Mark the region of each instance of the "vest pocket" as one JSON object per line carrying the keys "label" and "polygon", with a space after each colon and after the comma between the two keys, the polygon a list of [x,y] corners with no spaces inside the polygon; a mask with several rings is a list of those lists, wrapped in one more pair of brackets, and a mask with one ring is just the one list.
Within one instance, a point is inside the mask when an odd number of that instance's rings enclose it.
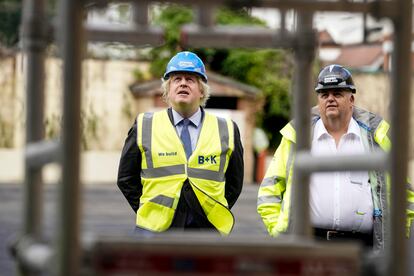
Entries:
{"label": "vest pocket", "polygon": [[174,198],[162,195],[159,195],[146,202],[138,209],[137,214],[136,224],[141,227],[153,231],[158,232],[162,232],[168,229],[170,226],[174,217],[175,209],[172,208],[174,204]]}
{"label": "vest pocket", "polygon": [[230,210],[224,205],[214,199],[195,185],[194,183],[191,183],[194,191],[207,217],[210,222],[220,233],[224,235],[228,235],[231,231],[234,225],[234,217]]}
{"label": "vest pocket", "polygon": [[234,218],[230,210],[225,207],[219,203],[216,203],[213,207],[208,210],[204,210],[208,212],[207,217],[210,222],[223,234],[227,234],[226,235],[230,233],[234,225]]}

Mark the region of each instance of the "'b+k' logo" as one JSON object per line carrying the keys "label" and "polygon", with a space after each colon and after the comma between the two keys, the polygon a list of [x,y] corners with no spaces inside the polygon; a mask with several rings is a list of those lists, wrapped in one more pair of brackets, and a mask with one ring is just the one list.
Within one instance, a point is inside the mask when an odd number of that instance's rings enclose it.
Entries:
{"label": "'b+k' logo", "polygon": [[208,157],[202,156],[198,156],[198,164],[202,164],[207,163],[214,164],[218,163],[216,161],[216,155],[212,155],[210,156],[206,156]]}

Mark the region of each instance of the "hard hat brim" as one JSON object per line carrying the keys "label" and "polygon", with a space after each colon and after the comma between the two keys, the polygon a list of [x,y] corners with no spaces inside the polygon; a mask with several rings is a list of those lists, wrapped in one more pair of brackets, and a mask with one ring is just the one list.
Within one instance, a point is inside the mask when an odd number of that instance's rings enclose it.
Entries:
{"label": "hard hat brim", "polygon": [[318,94],[319,93],[325,90],[344,90],[348,89],[349,90],[354,94],[356,93],[356,90],[355,86],[346,85],[342,86],[334,85],[321,86],[317,85],[319,86],[315,88],[315,90]]}
{"label": "hard hat brim", "polygon": [[202,74],[203,73],[196,72],[192,69],[187,69],[189,70],[183,69],[178,70],[170,71],[164,74],[163,78],[164,80],[168,80],[171,74],[178,73],[187,73],[196,75],[200,77],[203,81],[203,82],[207,83],[207,76]]}

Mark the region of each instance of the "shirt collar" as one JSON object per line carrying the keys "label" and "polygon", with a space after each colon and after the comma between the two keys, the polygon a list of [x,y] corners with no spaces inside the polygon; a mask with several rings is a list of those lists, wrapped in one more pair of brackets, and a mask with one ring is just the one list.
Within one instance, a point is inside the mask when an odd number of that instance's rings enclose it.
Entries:
{"label": "shirt collar", "polygon": [[351,120],[349,125],[347,134],[352,134],[359,138],[361,137],[361,131],[359,126],[355,119],[351,117]]}
{"label": "shirt collar", "polygon": [[[189,118],[188,119],[198,128],[201,122],[201,117],[202,113],[200,108],[198,108],[196,112]],[[173,119],[174,123],[174,126],[177,126],[184,118],[177,112],[173,109],[172,110]]]}
{"label": "shirt collar", "polygon": [[[324,125],[321,118],[316,122],[314,130],[314,139],[318,140],[319,139],[326,135],[330,136]],[[348,135],[350,134],[354,135],[359,138],[361,137],[361,134],[360,129],[358,124],[352,116],[349,124],[347,133],[344,135]]]}

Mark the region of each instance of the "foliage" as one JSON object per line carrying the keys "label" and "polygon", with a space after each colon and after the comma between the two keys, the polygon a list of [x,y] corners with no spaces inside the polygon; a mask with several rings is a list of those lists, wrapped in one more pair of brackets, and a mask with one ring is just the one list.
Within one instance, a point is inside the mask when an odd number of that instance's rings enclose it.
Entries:
{"label": "foliage", "polygon": [[249,10],[245,8],[235,9],[226,8],[222,8],[217,11],[217,23],[223,25],[257,25],[264,26],[265,24],[266,23],[261,20],[253,17],[249,15]]}
{"label": "foliage", "polygon": [[11,148],[13,145],[13,133],[14,129],[13,125],[4,118],[3,117],[1,113],[0,115],[0,148]]}
{"label": "foliage", "polygon": [[19,39],[19,27],[21,19],[22,13],[22,9],[18,7],[20,7],[22,3],[22,0],[0,0],[0,44],[6,47],[12,47],[16,45]]}
{"label": "foliage", "polygon": [[[160,26],[165,29],[165,44],[152,50],[151,55],[152,63],[150,69],[151,74],[155,77],[161,76],[164,72],[166,65],[173,54],[179,51],[183,48],[180,44],[180,28],[182,25],[191,23],[194,19],[194,13],[191,7],[174,4],[160,6],[159,9],[153,12],[152,16],[154,19],[154,25]],[[244,8],[236,10],[225,8],[221,8],[217,10],[216,19],[218,25],[258,25],[265,26],[264,22],[256,18],[251,17],[248,13],[248,10]],[[205,49],[188,49],[196,52],[214,70],[221,68],[221,62],[227,55],[230,50],[210,49],[203,48]]]}
{"label": "foliage", "polygon": [[163,75],[166,65],[171,57],[179,48],[180,26],[193,21],[193,13],[191,8],[174,4],[162,6],[157,10],[153,11],[154,25],[161,26],[165,31],[165,44],[160,47],[154,48],[151,52],[151,58],[153,61],[150,68],[150,73],[157,78]]}
{"label": "foliage", "polygon": [[[292,77],[292,56],[290,52],[276,49],[262,50],[232,49],[219,49],[203,48],[201,49],[186,49],[197,53],[211,70],[233,78],[244,83],[255,86],[262,91],[265,102],[263,110],[257,114],[257,126],[264,128],[270,139],[270,144],[275,147],[279,143],[280,137],[278,130],[288,121],[290,113],[290,81]],[[180,44],[180,27],[193,21],[193,12],[191,8],[172,4],[162,6],[152,14],[156,25],[163,27],[166,31],[166,43],[161,47],[155,48],[151,51],[152,56],[151,73],[155,79],[163,75],[167,63],[173,54],[183,49]],[[248,9],[244,8],[233,9],[227,8],[219,8],[216,13],[216,24],[223,25],[247,25],[264,26],[265,22],[251,16]]]}
{"label": "foliage", "polygon": [[[90,141],[100,142],[98,131],[101,127],[100,122],[102,121],[102,117],[97,114],[92,105],[88,105],[90,106],[81,109],[81,118],[80,122],[81,134],[80,141],[82,150],[91,150],[91,145]],[[62,114],[53,113],[45,118],[44,124],[45,126],[45,139],[59,139],[61,134],[63,121],[62,118]]]}
{"label": "foliage", "polygon": [[290,115],[290,82],[292,74],[292,61],[290,53],[282,50],[233,50],[224,61],[221,73],[232,77],[242,82],[258,87],[263,93],[265,104],[262,112],[257,114],[257,125],[265,129],[270,140],[270,145],[274,146],[280,143],[280,135],[277,130],[284,126],[288,120]]}
{"label": "foliage", "polygon": [[122,99],[123,97],[121,113],[127,120],[128,121],[133,121],[135,116],[134,107],[133,109],[132,102],[133,102],[131,98],[132,97],[130,93],[123,93]]}
{"label": "foliage", "polygon": [[80,126],[82,131],[81,134],[81,143],[82,149],[87,150],[91,148],[89,141],[99,141],[99,137],[98,133],[99,125],[102,120],[98,114],[95,111],[92,104],[88,107],[90,108],[82,109],[81,112],[81,119]]}
{"label": "foliage", "polygon": [[[23,15],[23,8],[24,0],[0,0],[0,45],[1,45],[7,48],[11,48],[16,47],[20,39],[19,34],[22,19]],[[44,19],[48,21],[51,25],[51,21],[55,16],[57,12],[57,0],[46,0],[44,4],[45,4],[45,11],[46,15]]]}

